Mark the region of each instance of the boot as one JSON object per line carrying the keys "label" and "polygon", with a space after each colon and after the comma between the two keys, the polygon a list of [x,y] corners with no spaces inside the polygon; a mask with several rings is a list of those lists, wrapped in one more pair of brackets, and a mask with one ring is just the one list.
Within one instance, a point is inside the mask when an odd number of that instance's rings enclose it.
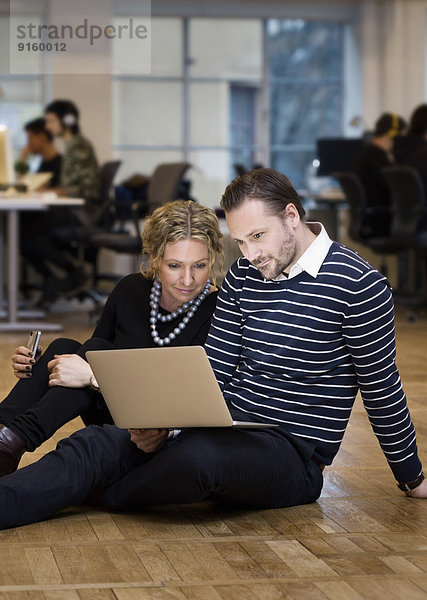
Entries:
{"label": "boot", "polygon": [[0,425],[0,476],[2,476],[16,471],[20,460],[25,450],[25,442],[20,437],[7,427],[3,425]]}

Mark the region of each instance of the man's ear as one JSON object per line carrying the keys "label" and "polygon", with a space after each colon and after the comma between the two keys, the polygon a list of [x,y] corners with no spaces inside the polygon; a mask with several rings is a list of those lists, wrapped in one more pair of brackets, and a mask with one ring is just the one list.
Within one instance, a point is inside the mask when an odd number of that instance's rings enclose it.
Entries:
{"label": "man's ear", "polygon": [[285,208],[284,212],[285,218],[287,218],[290,224],[295,228],[297,227],[300,222],[300,218],[299,213],[296,207],[293,203],[288,203]]}

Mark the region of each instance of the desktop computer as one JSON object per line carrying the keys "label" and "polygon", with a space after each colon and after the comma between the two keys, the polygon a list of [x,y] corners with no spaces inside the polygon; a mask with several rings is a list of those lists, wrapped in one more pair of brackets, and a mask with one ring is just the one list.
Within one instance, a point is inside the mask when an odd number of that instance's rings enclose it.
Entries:
{"label": "desktop computer", "polygon": [[0,185],[6,185],[14,183],[15,178],[14,175],[13,158],[9,129],[4,125],[0,125]]}

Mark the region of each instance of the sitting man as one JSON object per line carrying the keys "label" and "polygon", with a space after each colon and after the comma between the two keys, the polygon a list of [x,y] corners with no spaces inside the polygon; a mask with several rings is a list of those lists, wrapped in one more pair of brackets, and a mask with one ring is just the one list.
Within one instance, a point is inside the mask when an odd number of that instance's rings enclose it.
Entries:
{"label": "sitting man", "polygon": [[44,118],[37,118],[25,124],[24,128],[27,135],[27,144],[20,153],[20,161],[26,161],[30,154],[41,155],[41,161],[37,169],[38,173],[51,173],[52,175],[47,187],[57,187],[59,183],[60,177],[62,157],[58,152],[53,142],[53,136],[45,127],[45,122]]}
{"label": "sitting man", "polygon": [[111,509],[142,508],[148,505],[195,502],[210,497],[253,508],[283,507],[316,501],[322,490],[324,466],[331,464],[340,446],[359,388],[373,429],[400,489],[411,497],[427,498],[427,486],[417,452],[416,438],[396,364],[392,294],[388,281],[353,251],[331,240],[321,224],[304,222],[304,211],[298,196],[287,177],[271,169],[256,169],[237,178],[226,188],[222,201],[230,233],[244,256],[233,264],[223,283],[205,347],[234,420],[274,422],[279,426],[271,429],[191,428],[171,436],[167,430],[139,430],[130,432],[111,425],[89,427],[58,443],[57,449],[30,466],[0,478],[1,527],[5,528],[44,519],[55,511],[95,496]]}
{"label": "sitting man", "polygon": [[383,113],[376,122],[373,140],[364,146],[356,158],[353,170],[359,177],[366,191],[368,207],[372,212],[366,215],[362,230],[360,235],[368,237],[389,235],[392,217],[390,193],[382,172],[383,168],[388,167],[394,164],[393,153],[392,153],[396,137],[403,135],[407,127],[406,123],[399,115],[392,113]]}

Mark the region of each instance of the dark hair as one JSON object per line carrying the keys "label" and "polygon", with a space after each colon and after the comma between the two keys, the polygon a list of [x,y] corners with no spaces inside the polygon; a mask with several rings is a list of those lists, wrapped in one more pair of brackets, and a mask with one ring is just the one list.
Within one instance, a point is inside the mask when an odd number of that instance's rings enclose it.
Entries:
{"label": "dark hair", "polygon": [[376,122],[375,127],[374,136],[380,136],[387,135],[390,137],[394,137],[400,133],[408,127],[404,119],[398,115],[394,113],[383,113]]}
{"label": "dark hair", "polygon": [[72,101],[68,100],[55,100],[46,106],[45,110],[45,114],[50,112],[56,114],[60,120],[63,126],[71,130],[73,134],[79,134],[79,126],[78,122],[79,118],[79,112],[76,106]]}
{"label": "dark hair", "polygon": [[305,216],[305,211],[302,205],[299,197],[296,191],[287,177],[281,173],[271,168],[258,168],[250,171],[236,178],[227,186],[221,200],[221,206],[226,213],[238,208],[246,199],[254,199],[261,200],[267,204],[271,214],[276,215],[281,215],[285,209],[287,205],[291,203],[295,205],[301,219]]}
{"label": "dark hair", "polygon": [[427,104],[421,104],[414,110],[411,116],[410,121],[409,133],[420,135],[425,135],[427,132]]}
{"label": "dark hair", "polygon": [[41,117],[36,119],[29,121],[24,126],[25,131],[29,131],[35,134],[44,134],[50,140],[48,141],[52,141],[53,137],[51,133],[45,128],[45,119]]}

